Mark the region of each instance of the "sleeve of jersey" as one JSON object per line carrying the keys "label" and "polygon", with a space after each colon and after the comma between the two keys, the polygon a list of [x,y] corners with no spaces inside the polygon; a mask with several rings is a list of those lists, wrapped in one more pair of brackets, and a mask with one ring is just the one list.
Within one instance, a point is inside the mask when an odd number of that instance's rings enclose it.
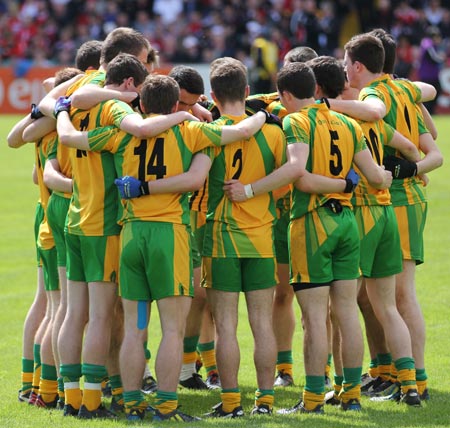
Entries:
{"label": "sleeve of jersey", "polygon": [[354,153],[357,153],[367,148],[364,135],[361,126],[355,121],[353,121],[354,125],[355,139],[355,148]]}
{"label": "sleeve of jersey", "polygon": [[385,142],[387,143],[391,141],[394,135],[395,131],[395,129],[385,121],[380,121],[380,123],[382,126],[380,130],[383,133],[384,141]]}
{"label": "sleeve of jersey", "polygon": [[379,99],[384,103],[386,103],[385,98],[382,93],[374,88],[368,87],[362,88],[359,94],[359,101],[363,101],[368,98],[371,97],[375,97]]}
{"label": "sleeve of jersey", "polygon": [[186,127],[188,131],[189,135],[190,147],[193,153],[200,151],[207,147],[214,146],[220,146],[222,138],[222,126],[217,125],[212,123],[207,123],[191,121],[186,123]]}
{"label": "sleeve of jersey", "polygon": [[114,126],[109,126],[105,127],[98,128],[88,131],[88,141],[91,151],[113,151],[114,147],[115,138],[118,134],[120,130]]}
{"label": "sleeve of jersey", "polygon": [[103,117],[102,118],[102,124],[106,125],[110,125],[114,124],[119,129],[123,119],[127,116],[131,114],[136,114],[129,105],[121,101],[115,100],[110,100],[105,103],[102,107],[101,113]]}
{"label": "sleeve of jersey", "polygon": [[283,120],[283,128],[286,138],[287,145],[297,143],[304,143],[309,144],[309,139],[307,131],[309,131],[309,124],[306,120],[302,125],[299,121],[294,121],[292,116],[288,114]]}

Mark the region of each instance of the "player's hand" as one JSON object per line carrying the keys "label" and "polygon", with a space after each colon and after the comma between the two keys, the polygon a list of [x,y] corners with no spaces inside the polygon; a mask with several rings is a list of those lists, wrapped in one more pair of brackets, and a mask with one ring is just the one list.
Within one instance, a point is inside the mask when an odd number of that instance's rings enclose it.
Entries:
{"label": "player's hand", "polygon": [[54,107],[54,115],[56,119],[58,115],[58,114],[63,111],[69,112],[71,107],[71,101],[69,97],[62,96],[57,99],[57,100]]}
{"label": "player's hand", "polygon": [[197,103],[192,106],[191,110],[194,116],[196,116],[200,121],[205,122],[212,122],[213,118],[212,117],[212,113],[204,107]]}
{"label": "player's hand", "polygon": [[344,192],[345,193],[352,193],[355,189],[359,183],[360,177],[355,171],[352,167],[348,173],[345,179],[346,181],[346,186]]}
{"label": "player's hand", "polygon": [[141,196],[150,194],[147,182],[139,180],[133,177],[129,176],[123,176],[125,177],[118,178],[114,180],[115,185],[117,186],[122,199],[127,199],[136,198]]}
{"label": "player's hand", "polygon": [[133,109],[133,110],[138,111],[142,114],[143,114],[143,112],[141,108],[140,97],[140,96],[138,93],[133,100],[132,100],[130,104]]}
{"label": "player's hand", "polygon": [[238,180],[232,179],[225,182],[223,188],[224,191],[229,200],[233,202],[243,202],[248,199],[246,195],[244,185]]}
{"label": "player's hand", "polygon": [[277,116],[271,113],[264,109],[259,110],[264,113],[266,116],[266,120],[265,122],[269,124],[275,124],[279,126],[282,130],[282,123],[281,119]]}
{"label": "player's hand", "polygon": [[30,115],[31,119],[38,119],[44,117],[43,113],[41,112],[36,104],[32,103],[31,106],[31,110]]}
{"label": "player's hand", "polygon": [[385,169],[391,171],[394,179],[402,179],[415,176],[417,173],[417,163],[398,157],[390,155],[384,158],[383,162]]}

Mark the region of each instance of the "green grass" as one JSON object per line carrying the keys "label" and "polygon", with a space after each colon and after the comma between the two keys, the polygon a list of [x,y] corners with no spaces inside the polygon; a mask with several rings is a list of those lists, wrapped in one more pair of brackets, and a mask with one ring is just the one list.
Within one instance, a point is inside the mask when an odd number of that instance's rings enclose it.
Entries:
{"label": "green grass", "polygon": [[[35,252],[33,240],[33,219],[38,190],[32,183],[31,174],[34,157],[33,149],[30,145],[17,150],[8,149],[6,142],[6,135],[18,117],[1,116],[0,121],[0,181],[1,185],[0,254],[0,300],[1,304],[0,319],[1,330],[0,349],[0,426],[11,428],[32,428],[56,425],[61,428],[72,427],[125,427],[125,420],[84,422],[73,418],[63,418],[60,412],[33,408],[17,402],[17,392],[20,385],[22,327],[27,310],[33,299],[36,282]],[[363,398],[363,411],[358,414],[344,413],[335,408],[327,408],[325,416],[294,415],[290,417],[275,416],[263,420],[249,417],[236,421],[201,421],[194,426],[211,426],[236,427],[245,425],[275,427],[300,425],[305,428],[331,427],[335,428],[354,427],[369,428],[450,427],[450,412],[447,407],[450,397],[450,300],[448,250],[450,246],[450,238],[448,222],[450,172],[445,164],[441,169],[430,174],[428,219],[425,233],[426,263],[417,268],[417,288],[427,324],[426,366],[429,377],[431,400],[420,409],[412,409],[392,403],[372,403]],[[241,298],[239,337],[241,352],[241,367],[239,380],[242,391],[244,409],[247,413],[252,406],[256,382],[252,358],[253,346],[244,306]],[[301,352],[301,330],[297,326],[294,349],[296,387],[276,392],[275,403],[276,408],[291,406],[297,401],[303,384],[303,372]],[[200,415],[219,401],[219,392],[193,392],[180,389],[179,396],[182,409],[191,414]],[[446,138],[450,133],[450,120],[446,117],[436,117],[439,134],[438,142],[446,159],[450,159],[450,149],[446,144]],[[150,346],[155,356],[159,337],[159,323],[155,314],[151,321]],[[365,356],[365,368],[368,362],[367,350]]]}

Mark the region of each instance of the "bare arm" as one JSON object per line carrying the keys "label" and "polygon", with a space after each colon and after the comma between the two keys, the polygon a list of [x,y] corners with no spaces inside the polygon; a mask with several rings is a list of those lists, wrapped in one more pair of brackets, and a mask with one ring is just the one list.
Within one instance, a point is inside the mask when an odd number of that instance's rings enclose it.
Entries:
{"label": "bare arm", "polygon": [[197,153],[193,158],[188,171],[179,175],[147,182],[150,194],[175,193],[184,193],[200,189],[203,185],[208,175],[211,164],[211,159],[206,155],[202,153]]}
{"label": "bare arm", "polygon": [[431,115],[428,110],[424,105],[424,104],[420,103],[419,105],[424,119],[425,124],[427,128],[430,132],[434,140],[436,140],[438,136],[438,132],[434,122]]}
{"label": "bare arm", "polygon": [[43,179],[45,184],[49,189],[66,193],[71,193],[73,184],[72,179],[65,176],[61,173],[57,159],[49,159],[45,164]]}
{"label": "bare arm", "polygon": [[212,114],[209,110],[197,103],[198,104],[193,105],[191,110],[192,110],[193,115],[199,119],[201,121],[205,122],[209,122],[213,121]]}
{"label": "bare arm", "polygon": [[424,158],[417,162],[417,173],[421,175],[425,173],[429,172],[442,166],[443,162],[443,156],[435,142],[430,134],[426,133],[420,135],[419,144],[420,150],[425,154]]}
{"label": "bare arm", "polygon": [[370,149],[364,149],[354,155],[354,162],[358,167],[367,179],[370,185],[378,189],[385,189],[391,186],[392,180],[392,173],[384,169],[375,163],[369,150]]}
{"label": "bare arm", "polygon": [[26,140],[23,139],[23,133],[26,127],[34,121],[29,114],[23,118],[13,126],[7,137],[8,146],[12,148],[18,148],[26,144]]}
{"label": "bare arm", "polygon": [[416,82],[412,82],[417,86],[418,86],[421,91],[421,102],[431,101],[432,100],[436,97],[437,93],[437,92],[434,86],[425,82],[415,81]]}
{"label": "bare arm", "polygon": [[67,81],[62,83],[56,87],[51,90],[40,102],[38,106],[40,111],[46,116],[53,117],[53,112],[55,103],[58,98],[65,95],[70,86],[80,79],[85,74],[80,74]]}
{"label": "bare arm", "polygon": [[166,115],[161,115],[150,117],[144,119],[138,114],[131,114],[126,116],[122,121],[120,125],[120,129],[133,135],[140,138],[153,137],[178,124],[186,120],[198,120],[188,112],[182,111],[177,112]]}
{"label": "bare arm", "polygon": [[222,134],[221,145],[225,145],[236,141],[249,138],[253,135],[258,131],[259,131],[266,121],[266,116],[264,112],[259,112],[249,117],[234,125],[226,126],[222,127]]}
{"label": "bare arm", "polygon": [[385,104],[379,99],[375,97],[367,97],[364,101],[352,100],[346,100],[328,99],[328,101],[332,110],[343,113],[355,118],[370,122],[374,122],[378,120],[383,119],[387,112]]}
{"label": "bare arm", "polygon": [[23,139],[27,142],[36,141],[48,134],[56,129],[56,122],[54,118],[45,116],[38,119],[29,124],[26,128],[23,133]]}
{"label": "bare arm", "polygon": [[76,130],[71,121],[68,112],[62,111],[58,114],[57,123],[57,130],[60,143],[66,146],[71,147],[77,148],[83,150],[90,150],[88,139],[88,131],[80,131]]}
{"label": "bare arm", "polygon": [[86,110],[88,110],[97,104],[104,101],[115,99],[130,103],[139,95],[135,92],[123,92],[112,89],[105,88],[92,84],[87,84],[77,89],[71,96],[71,105],[76,108]]}
{"label": "bare arm", "polygon": [[400,152],[407,160],[414,162],[418,162],[420,159],[420,152],[413,143],[397,131],[395,131],[391,140],[386,144],[390,147],[394,148]]}

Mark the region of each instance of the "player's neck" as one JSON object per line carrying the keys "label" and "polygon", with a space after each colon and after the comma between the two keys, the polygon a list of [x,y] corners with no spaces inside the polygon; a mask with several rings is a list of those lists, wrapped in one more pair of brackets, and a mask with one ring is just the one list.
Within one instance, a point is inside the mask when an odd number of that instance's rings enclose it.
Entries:
{"label": "player's neck", "polygon": [[238,102],[227,102],[223,104],[218,104],[218,107],[221,114],[222,115],[240,116],[244,114],[245,114],[245,103],[241,101],[236,101]]}

